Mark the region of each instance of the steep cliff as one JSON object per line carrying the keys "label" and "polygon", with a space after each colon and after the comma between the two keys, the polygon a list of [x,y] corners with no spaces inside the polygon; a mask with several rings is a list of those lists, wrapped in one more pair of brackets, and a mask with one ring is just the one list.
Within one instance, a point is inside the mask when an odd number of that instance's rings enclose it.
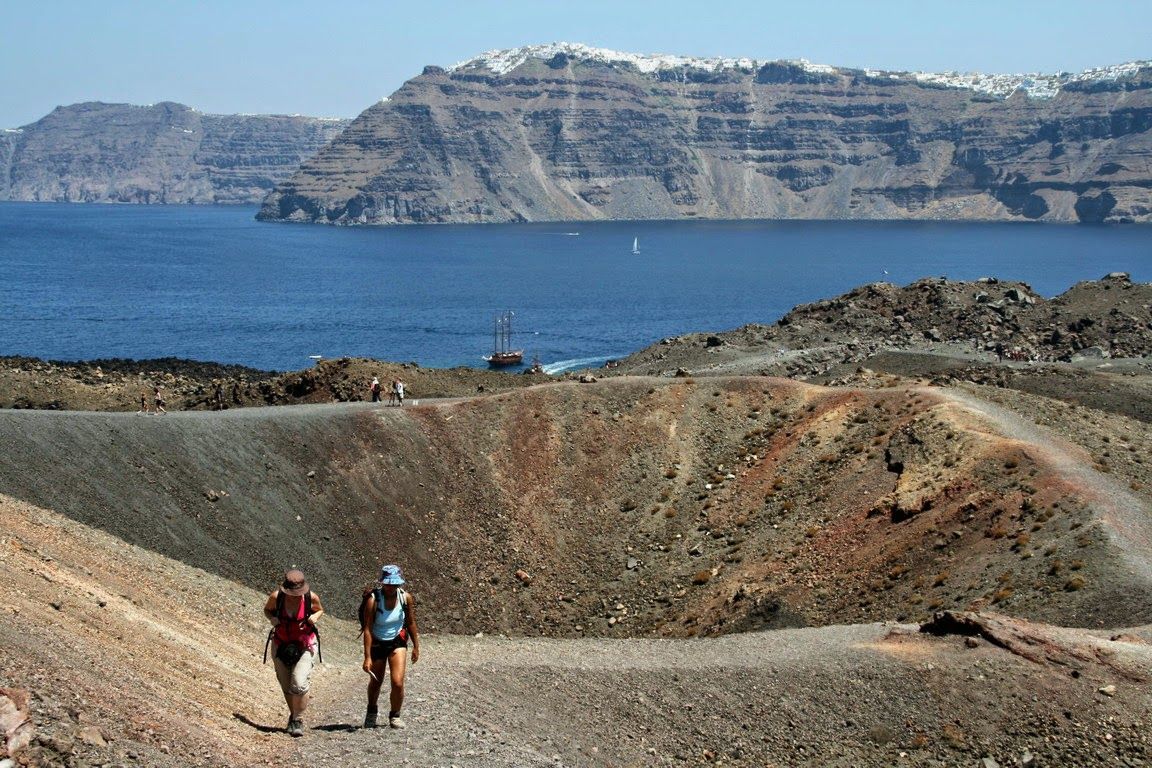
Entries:
{"label": "steep cliff", "polygon": [[0,200],[7,200],[11,163],[16,144],[21,132],[17,129],[0,130]]}
{"label": "steep cliff", "polygon": [[1149,221],[1152,214],[1152,61],[1068,75],[991,76],[877,72],[792,62],[638,56],[565,44],[493,52],[451,68],[427,67],[392,96],[363,112],[343,134],[267,197],[259,218],[346,224],[684,218],[905,218],[1073,221]]}
{"label": "steep cliff", "polygon": [[93,102],[61,107],[22,130],[0,133],[0,199],[34,201],[161,203],[255,203],[344,128],[348,121],[296,116],[262,115],[208,115],[174,102],[140,106]]}

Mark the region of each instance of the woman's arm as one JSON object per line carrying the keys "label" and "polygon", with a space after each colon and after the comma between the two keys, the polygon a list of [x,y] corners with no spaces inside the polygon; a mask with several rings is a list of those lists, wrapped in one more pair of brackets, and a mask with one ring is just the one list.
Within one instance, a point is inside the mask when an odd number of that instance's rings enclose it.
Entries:
{"label": "woman's arm", "polygon": [[312,593],[310,609],[311,609],[311,614],[308,619],[311,624],[315,625],[317,619],[324,615],[325,612],[322,605],[319,597],[316,593]]}
{"label": "woman's arm", "polygon": [[363,667],[364,670],[370,672],[372,662],[371,657],[372,631],[372,623],[371,619],[375,616],[376,608],[376,600],[374,592],[369,597],[365,607],[365,616],[368,617],[368,623],[362,635],[364,656]]}
{"label": "woman's arm", "polygon": [[279,625],[279,619],[276,614],[277,600],[279,594],[278,590],[270,593],[263,610],[266,617],[273,626]]}
{"label": "woman's arm", "polygon": [[405,623],[412,640],[412,650],[411,659],[413,663],[419,661],[420,649],[419,631],[417,625],[414,604],[414,596],[409,592],[407,595],[407,604],[405,612],[406,619]]}

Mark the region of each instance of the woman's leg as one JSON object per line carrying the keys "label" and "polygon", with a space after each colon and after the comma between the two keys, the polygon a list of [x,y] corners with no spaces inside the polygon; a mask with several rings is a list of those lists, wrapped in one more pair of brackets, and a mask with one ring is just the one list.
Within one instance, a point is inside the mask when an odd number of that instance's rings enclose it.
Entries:
{"label": "woman's leg", "polygon": [[308,693],[310,689],[310,675],[312,671],[314,657],[312,651],[305,651],[291,671],[291,684],[286,697],[290,710],[294,718],[299,719],[307,707],[308,701]]}
{"label": "woman's leg", "polygon": [[369,710],[376,710],[379,696],[383,682],[386,669],[386,659],[373,659],[371,667],[372,673],[369,678],[367,692],[367,702]]}
{"label": "woman's leg", "polygon": [[390,710],[389,714],[390,720],[394,718],[398,719],[400,714],[404,699],[404,690],[407,654],[407,647],[402,647],[394,650],[389,657],[388,663],[389,667],[391,688],[390,697]]}

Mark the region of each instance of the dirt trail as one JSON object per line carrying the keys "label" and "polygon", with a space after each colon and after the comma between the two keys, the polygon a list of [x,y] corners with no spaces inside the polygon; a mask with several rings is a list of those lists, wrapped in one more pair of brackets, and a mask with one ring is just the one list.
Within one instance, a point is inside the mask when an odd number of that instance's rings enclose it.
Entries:
{"label": "dirt trail", "polygon": [[1092,467],[1092,458],[1081,449],[1015,412],[957,389],[931,389],[932,394],[942,394],[960,404],[968,411],[986,420],[998,434],[1028,444],[1027,450],[1036,453],[1075,486],[1094,507],[1099,520],[1107,531],[1111,540],[1123,553],[1134,575],[1152,583],[1152,511],[1147,501],[1134,495],[1112,475],[1100,473]]}

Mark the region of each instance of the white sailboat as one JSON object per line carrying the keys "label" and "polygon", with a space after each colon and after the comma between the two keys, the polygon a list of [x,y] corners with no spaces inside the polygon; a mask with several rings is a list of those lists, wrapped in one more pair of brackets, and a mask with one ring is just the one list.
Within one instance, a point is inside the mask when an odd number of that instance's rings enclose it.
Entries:
{"label": "white sailboat", "polygon": [[634,239],[632,251],[633,254],[639,254],[640,250],[638,244],[638,237]]}

